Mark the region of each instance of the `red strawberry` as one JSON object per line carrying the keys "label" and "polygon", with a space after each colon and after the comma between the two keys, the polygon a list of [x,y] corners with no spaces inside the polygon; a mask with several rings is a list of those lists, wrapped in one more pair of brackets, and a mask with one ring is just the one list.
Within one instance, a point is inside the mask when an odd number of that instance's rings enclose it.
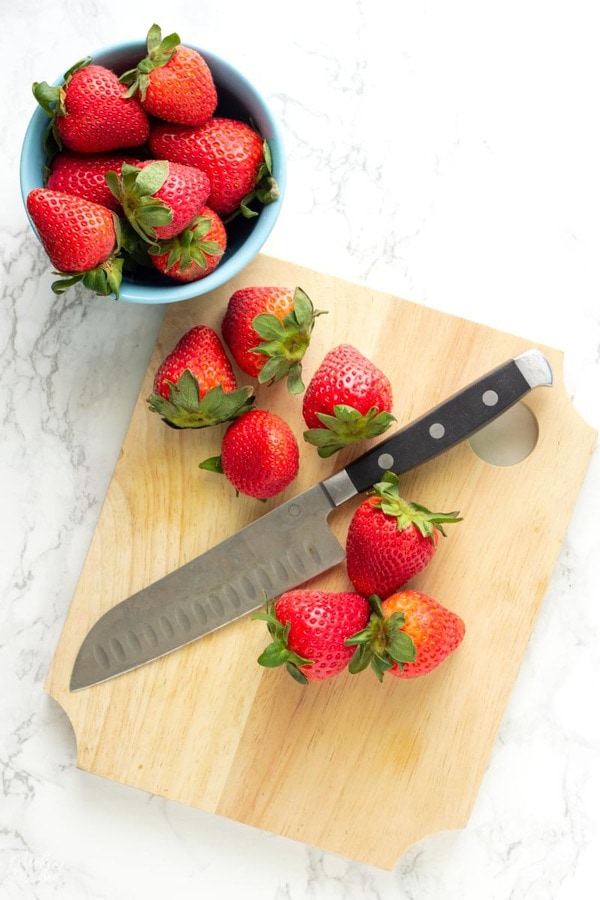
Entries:
{"label": "red strawberry", "polygon": [[305,440],[318,447],[319,457],[328,457],[348,444],[382,434],[395,418],[391,415],[392,401],[392,390],[390,382],[386,375],[352,345],[342,344],[329,351],[314,374],[307,388],[303,401],[303,414],[308,430],[304,434]]}
{"label": "red strawberry", "polygon": [[253,409],[237,418],[228,427],[223,438],[220,456],[208,459],[200,464],[200,468],[224,474],[237,492],[262,500],[269,498],[283,491],[296,477],[299,464],[299,451],[297,442],[289,425],[280,417],[270,411]]}
{"label": "red strawberry", "polygon": [[289,673],[299,682],[305,684],[309,681],[320,681],[336,676],[346,668],[353,654],[353,649],[345,644],[346,640],[358,630],[364,629],[369,621],[370,609],[368,602],[360,595],[350,592],[337,593],[306,589],[298,589],[282,594],[276,601],[267,604],[267,611],[253,616],[267,622],[273,641],[257,659],[260,664],[270,668],[285,665]]}
{"label": "red strawberry", "polygon": [[314,309],[310,299],[301,288],[270,287],[266,286],[239,289],[231,295],[222,323],[222,335],[235,361],[243,372],[257,378],[260,383],[273,383],[285,377],[291,393],[299,393],[305,389],[301,378],[302,360],[309,345],[315,318],[322,313]]}
{"label": "red strawberry", "polygon": [[152,393],[147,400],[150,410],[159,414],[167,424],[177,428],[201,428],[230,420],[249,408],[253,402],[252,389],[245,387],[238,390],[232,367],[216,332],[207,326],[200,325],[192,328],[183,335],[175,347],[165,358],[156,372]]}
{"label": "red strawberry", "polygon": [[148,138],[150,129],[148,117],[136,98],[126,98],[127,90],[114,72],[103,66],[91,65],[88,56],[82,63],[78,63],[65,73],[63,86],[53,87],[44,82],[36,82],[33,86],[34,95],[46,113],[50,116],[49,135],[53,137],[58,150],[64,147],[82,153],[96,153],[144,145]]}
{"label": "red strawberry", "polygon": [[203,278],[212,272],[219,263],[227,245],[227,235],[222,220],[209,207],[204,207],[197,218],[184,230],[170,240],[160,241],[150,248],[150,260],[156,269],[167,276],[181,282],[192,282]]}
{"label": "red strawberry", "polygon": [[375,594],[383,599],[399,589],[427,566],[436,551],[440,534],[445,535],[442,525],[459,521],[458,512],[446,513],[432,512],[420,504],[404,502],[399,493],[398,478],[394,473],[387,472],[380,483],[374,486],[374,494],[363,501],[354,513],[349,526],[346,543],[347,563],[347,573],[355,589],[366,597]]}
{"label": "red strawberry", "polygon": [[140,61],[136,68],[123,74],[120,80],[130,86],[127,95],[132,97],[137,93],[144,109],[149,114],[169,122],[195,126],[204,124],[214,113],[217,103],[217,92],[209,66],[199,52],[181,45],[179,36],[174,33],[163,39],[159,25],[152,25],[147,36],[147,57]]}
{"label": "red strawberry", "polygon": [[240,209],[245,216],[258,215],[248,205],[255,199],[264,204],[277,199],[279,194],[275,181],[271,174],[271,160],[268,146],[256,131],[243,122],[232,119],[214,117],[201,127],[190,127],[159,123],[152,126],[149,143],[154,158],[166,159],[199,168],[208,176],[212,189],[207,204],[221,216],[227,216]]}
{"label": "red strawberry", "polygon": [[130,224],[141,237],[150,242],[172,238],[190,225],[206,204],[210,186],[207,176],[197,168],[163,160],[145,160],[134,166],[124,163],[121,168],[121,174],[109,172],[106,177],[109,188],[120,203]]}
{"label": "red strawberry", "polygon": [[426,594],[415,590],[406,590],[392,595],[381,603],[378,598],[372,598],[373,612],[366,628],[346,640],[347,646],[357,646],[349,666],[350,672],[354,674],[370,666],[381,681],[386,671],[399,678],[408,679],[423,675],[432,671],[460,645],[465,635],[465,622],[457,615]]}
{"label": "red strawberry", "polygon": [[66,277],[53,283],[52,288],[56,293],[62,293],[70,286],[80,281],[87,287],[101,295],[114,293],[118,299],[123,260],[116,257],[119,247],[119,235],[118,220],[114,213],[100,205],[70,194],[45,188],[36,188],[28,194],[26,203],[29,214],[51,263],[59,273],[65,273]]}
{"label": "red strawberry", "polygon": [[100,204],[116,212],[120,211],[120,204],[110,190],[105,178],[106,173],[113,170],[120,173],[122,163],[137,164],[136,158],[112,152],[100,154],[83,154],[66,150],[57,154],[51,162],[46,187],[53,190],[63,191]]}

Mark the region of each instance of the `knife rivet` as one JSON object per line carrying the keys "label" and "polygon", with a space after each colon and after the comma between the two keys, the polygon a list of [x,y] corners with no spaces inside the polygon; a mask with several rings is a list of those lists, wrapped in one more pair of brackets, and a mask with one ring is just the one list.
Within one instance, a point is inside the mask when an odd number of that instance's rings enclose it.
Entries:
{"label": "knife rivet", "polygon": [[442,423],[436,422],[431,425],[429,429],[429,433],[431,437],[435,439],[439,439],[443,437],[445,433],[445,428]]}
{"label": "knife rivet", "polygon": [[378,458],[378,464],[381,469],[387,470],[391,469],[394,464],[394,458],[391,454],[387,453],[382,453]]}
{"label": "knife rivet", "polygon": [[291,517],[296,518],[301,514],[301,507],[297,504],[291,504],[288,508],[288,512]]}
{"label": "knife rivet", "polygon": [[494,406],[498,403],[499,397],[496,391],[490,389],[485,391],[482,396],[482,400],[484,404],[489,407]]}

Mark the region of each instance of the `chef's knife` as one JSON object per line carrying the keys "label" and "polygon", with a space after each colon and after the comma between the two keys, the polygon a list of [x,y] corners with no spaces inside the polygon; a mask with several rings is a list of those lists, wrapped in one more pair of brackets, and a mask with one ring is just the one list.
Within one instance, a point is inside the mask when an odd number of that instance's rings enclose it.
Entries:
{"label": "chef's knife", "polygon": [[379,481],[387,470],[401,475],[469,437],[513,405],[533,387],[552,384],[552,369],[542,353],[531,349],[491,371],[354,460],[343,469],[267,513],[215,547],[114,606],[95,623],[83,641],[73,668],[70,686],[72,692],[97,684],[153,661],[221,627],[263,605],[265,593],[270,599],[303,583],[344,560],[345,551],[331,531],[327,519],[332,510]]}

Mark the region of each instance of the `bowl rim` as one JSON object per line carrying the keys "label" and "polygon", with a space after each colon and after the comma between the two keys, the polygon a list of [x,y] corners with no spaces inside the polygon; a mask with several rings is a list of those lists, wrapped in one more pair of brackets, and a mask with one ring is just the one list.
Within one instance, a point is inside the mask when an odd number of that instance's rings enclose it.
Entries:
{"label": "bowl rim", "polygon": [[[211,70],[220,68],[241,85],[245,96],[251,97],[263,114],[260,133],[271,147],[273,158],[273,174],[277,181],[280,195],[278,199],[262,207],[251,234],[232,256],[222,262],[206,278],[191,282],[168,285],[148,285],[130,280],[124,275],[120,290],[119,301],[151,305],[161,305],[193,298],[206,294],[220,287],[245,268],[258,253],[270,234],[280,213],[287,177],[287,164],[283,134],[280,124],[262,95],[255,86],[236,66],[217,54],[186,41],[182,43],[201,54]],[[38,131],[42,132],[49,118],[37,104],[27,124],[22,143],[19,162],[20,191],[25,212],[31,228],[37,237],[37,231],[27,209],[26,199],[29,191],[33,189],[28,152]],[[128,41],[104,47],[89,55],[93,64],[105,65],[103,58],[118,54],[146,52],[146,41]],[[64,73],[53,82],[54,87],[62,84],[64,80]],[[117,299],[113,293],[102,299]],[[265,123],[268,123],[268,134],[263,134]]]}

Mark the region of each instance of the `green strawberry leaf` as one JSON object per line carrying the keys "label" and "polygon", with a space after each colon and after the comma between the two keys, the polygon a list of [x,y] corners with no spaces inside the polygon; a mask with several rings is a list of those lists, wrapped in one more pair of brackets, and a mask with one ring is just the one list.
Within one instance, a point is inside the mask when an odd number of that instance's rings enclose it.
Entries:
{"label": "green strawberry leaf", "polygon": [[168,270],[178,263],[180,271],[184,271],[194,262],[204,269],[208,267],[208,257],[220,257],[224,253],[223,248],[218,242],[204,239],[212,225],[212,220],[206,216],[199,216],[185,229],[171,239],[157,241],[148,249],[151,255],[167,255],[166,269]]}
{"label": "green strawberry leaf", "polygon": [[220,384],[210,389],[200,398],[197,380],[190,370],[186,369],[175,384],[169,382],[169,398],[167,399],[156,393],[152,393],[147,400],[150,411],[158,413],[166,423],[175,428],[203,428],[229,421],[237,417],[251,408],[255,399],[252,387],[248,386],[226,393]]}
{"label": "green strawberry leaf", "polygon": [[248,218],[256,217],[259,213],[250,206],[256,200],[262,205],[266,205],[280,198],[280,191],[276,180],[272,173],[272,155],[267,141],[263,141],[263,159],[258,168],[254,188],[242,200],[240,204],[239,211],[243,217]]}
{"label": "green strawberry leaf", "polygon": [[319,456],[326,459],[349,444],[364,440],[371,439],[384,433],[396,418],[390,413],[373,407],[364,415],[348,404],[337,404],[333,410],[333,415],[322,413],[316,413],[324,428],[312,428],[304,431],[304,440],[308,443],[317,447]]}
{"label": "green strawberry leaf", "polygon": [[349,664],[349,673],[354,674],[371,667],[379,681],[383,681],[383,675],[396,664],[402,667],[406,663],[414,662],[416,658],[416,646],[412,637],[404,629],[405,617],[402,612],[393,613],[389,618],[385,619],[379,596],[373,595],[367,599],[373,611],[366,627],[345,640],[346,645],[356,647]]}
{"label": "green strawberry leaf", "polygon": [[139,197],[150,196],[156,193],[162,187],[168,176],[169,172],[169,163],[163,160],[153,161],[153,162],[141,169],[126,162],[122,164],[122,178],[126,189],[130,189]]}
{"label": "green strawberry leaf", "polygon": [[64,293],[67,289],[79,283],[99,296],[107,296],[113,293],[118,301],[120,289],[124,259],[117,256],[112,256],[100,265],[88,271],[77,273],[69,273],[53,272],[61,277],[52,283],[51,288],[57,295]]}
{"label": "green strawberry leaf", "polygon": [[252,327],[261,340],[256,347],[251,348],[251,352],[266,356],[268,360],[259,372],[258,381],[262,384],[272,384],[287,377],[288,390],[292,394],[301,393],[305,388],[301,377],[302,361],[310,342],[316,318],[326,312],[315,309],[309,297],[300,287],[295,287],[292,310],[281,320],[271,313],[260,313],[252,319]]}
{"label": "green strawberry leaf", "polygon": [[253,614],[252,619],[265,621],[273,641],[262,651],[257,660],[260,665],[269,668],[273,668],[285,665],[287,672],[299,683],[304,685],[309,683],[304,673],[300,671],[299,666],[312,665],[313,661],[305,658],[289,649],[288,641],[291,624],[289,621],[284,624],[277,619],[274,610],[274,601],[266,599],[265,604],[265,611]]}
{"label": "green strawberry leaf", "polygon": [[212,472],[218,474],[224,474],[222,463],[222,458],[219,454],[218,456],[211,457],[198,464],[198,467],[203,470]]}
{"label": "green strawberry leaf", "polygon": [[153,195],[161,188],[168,176],[170,164],[166,161],[155,161],[143,168],[127,163],[122,164],[120,176],[117,172],[110,171],[105,174],[105,180],[111,192],[121,205],[124,214],[132,229],[147,243],[152,244],[156,242],[155,228],[170,224],[173,218],[173,212],[170,207]]}
{"label": "green strawberry leaf", "polygon": [[392,472],[387,472],[382,476],[382,480],[373,486],[373,492],[375,499],[383,513],[391,517],[396,518],[398,530],[403,531],[411,525],[415,526],[423,536],[433,540],[436,528],[443,536],[447,536],[442,525],[462,521],[458,511],[446,512],[433,512],[426,507],[416,502],[407,502],[400,496],[398,476]]}
{"label": "green strawberry leaf", "polygon": [[160,27],[154,23],[148,31],[146,42],[147,50],[147,56],[140,61],[134,69],[128,70],[121,75],[120,81],[130,86],[125,96],[129,97],[138,92],[142,101],[145,98],[149,82],[149,75],[154,69],[165,65],[173,56],[178,46],[181,42],[179,35],[175,33],[169,35],[163,39]]}
{"label": "green strawberry leaf", "polygon": [[[268,313],[260,313],[252,321],[252,326],[259,336],[266,341],[276,341],[282,343],[286,340],[286,328],[283,322],[275,315]],[[264,347],[256,348],[256,352],[266,353]]]}

